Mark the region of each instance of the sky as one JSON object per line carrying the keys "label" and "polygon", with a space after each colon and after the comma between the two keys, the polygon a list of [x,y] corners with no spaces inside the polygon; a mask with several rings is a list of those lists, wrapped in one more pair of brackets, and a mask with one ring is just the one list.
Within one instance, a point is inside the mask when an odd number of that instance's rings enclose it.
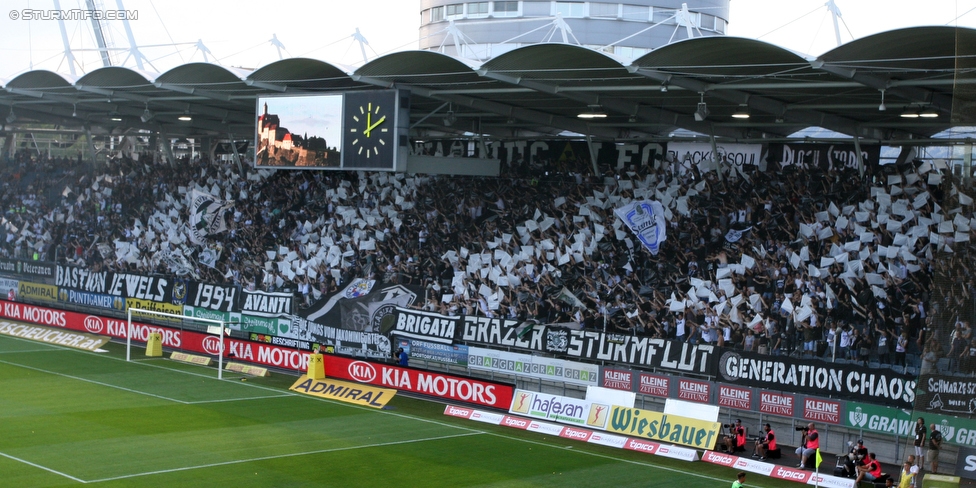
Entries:
{"label": "sky", "polygon": [[[281,57],[310,57],[351,66],[362,64],[361,49],[352,37],[357,28],[369,43],[365,48],[368,58],[417,47],[420,18],[419,0],[379,0],[352,2],[341,0],[277,0],[273,2],[249,0],[229,1],[215,0],[96,0],[96,4],[115,10],[120,2],[138,18],[129,21],[136,42],[149,60],[143,69],[160,73],[186,62],[215,61],[224,66],[254,69],[279,59],[279,50],[271,42],[274,37],[281,43]],[[836,46],[833,25],[824,0],[731,0],[728,35],[755,38],[804,54],[816,56]],[[0,29],[6,41],[0,46],[0,84],[31,68],[68,73],[58,21],[44,18],[57,0],[5,0],[2,7],[9,13],[0,17]],[[840,32],[843,42],[888,30],[918,25],[954,25],[976,28],[976,0],[834,0],[841,14]],[[67,20],[65,32],[80,63],[79,74],[101,67],[89,21]],[[129,47],[122,22],[114,21],[106,29],[110,45],[123,48]],[[61,10],[84,8],[85,0],[60,0]],[[115,65],[136,66],[125,52],[118,52]]]}

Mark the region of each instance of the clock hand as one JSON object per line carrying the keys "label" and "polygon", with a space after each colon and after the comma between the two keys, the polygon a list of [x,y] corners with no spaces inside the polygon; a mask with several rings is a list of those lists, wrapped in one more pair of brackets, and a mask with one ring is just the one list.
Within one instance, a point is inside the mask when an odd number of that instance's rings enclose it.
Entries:
{"label": "clock hand", "polygon": [[386,116],[384,114],[377,122],[370,125],[369,122],[369,118],[367,121],[367,127],[364,132],[368,138],[371,131],[385,121]]}
{"label": "clock hand", "polygon": [[368,138],[370,135],[372,129],[371,124],[371,112],[367,110],[367,122],[366,126],[367,126],[363,133]]}

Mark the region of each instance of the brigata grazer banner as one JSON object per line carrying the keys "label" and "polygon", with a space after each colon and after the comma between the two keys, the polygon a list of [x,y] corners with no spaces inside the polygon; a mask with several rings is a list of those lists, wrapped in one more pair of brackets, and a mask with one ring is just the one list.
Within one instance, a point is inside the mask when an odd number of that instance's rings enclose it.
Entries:
{"label": "brigata grazer banner", "polygon": [[[898,407],[912,409],[915,398],[916,381],[914,376],[887,370],[874,370],[851,364],[830,363],[819,360],[763,355],[751,352],[725,350],[718,361],[718,378],[730,383],[769,389],[825,396],[829,395],[856,401],[883,403]],[[832,420],[839,421],[839,417],[831,416]]]}

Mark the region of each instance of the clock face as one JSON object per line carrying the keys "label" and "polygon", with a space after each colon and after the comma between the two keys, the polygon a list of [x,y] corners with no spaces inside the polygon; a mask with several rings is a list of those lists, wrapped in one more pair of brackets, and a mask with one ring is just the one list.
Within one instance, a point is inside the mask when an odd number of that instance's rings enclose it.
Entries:
{"label": "clock face", "polygon": [[396,142],[396,91],[378,91],[346,94],[344,104],[344,123],[343,168],[394,169]]}

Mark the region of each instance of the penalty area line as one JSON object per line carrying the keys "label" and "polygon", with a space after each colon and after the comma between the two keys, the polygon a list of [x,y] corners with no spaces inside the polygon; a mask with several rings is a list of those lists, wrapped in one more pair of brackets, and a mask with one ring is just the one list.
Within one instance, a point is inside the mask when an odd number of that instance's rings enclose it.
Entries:
{"label": "penalty area line", "polygon": [[0,456],[25,464],[63,477],[86,485],[89,482],[47,467],[35,463],[1,452],[0,451]]}
{"label": "penalty area line", "polygon": [[475,432],[451,435],[389,442],[325,449],[278,455],[257,457],[253,458],[190,466],[132,474],[92,480],[87,483],[95,483],[119,480],[147,476],[215,467],[269,460],[318,454],[391,446],[463,437],[483,434],[481,432]]}

